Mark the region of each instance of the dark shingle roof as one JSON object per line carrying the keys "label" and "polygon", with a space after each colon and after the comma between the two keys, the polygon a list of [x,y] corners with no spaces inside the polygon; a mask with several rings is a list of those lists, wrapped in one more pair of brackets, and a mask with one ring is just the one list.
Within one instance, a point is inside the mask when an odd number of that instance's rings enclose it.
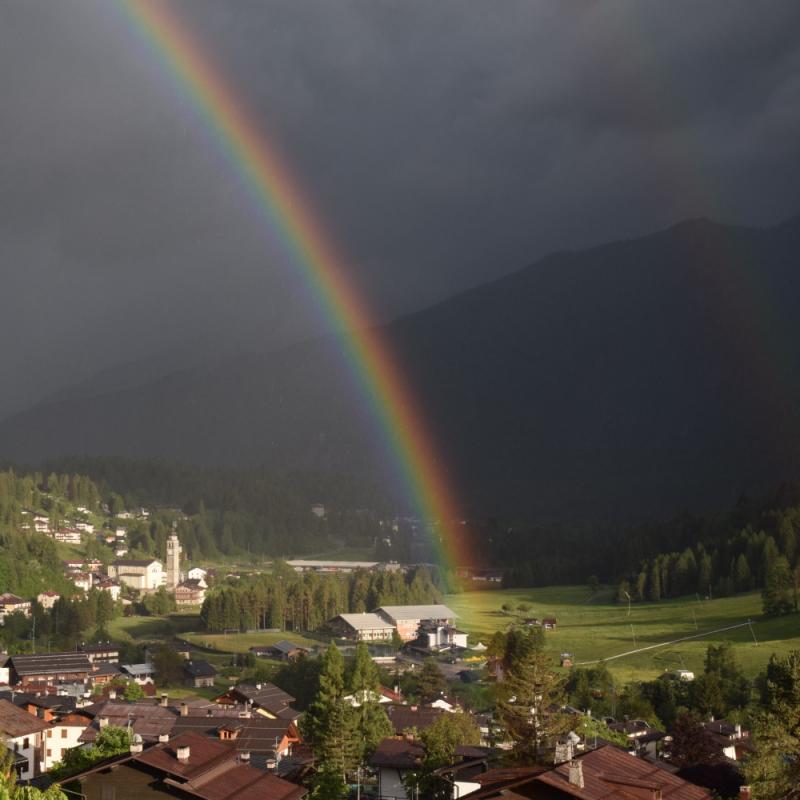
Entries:
{"label": "dark shingle roof", "polygon": [[58,653],[35,655],[15,655],[10,657],[9,662],[18,675],[22,676],[53,673],[60,673],[91,672],[92,667],[87,655],[81,652],[64,652]]}
{"label": "dark shingle roof", "polygon": [[185,672],[191,677],[214,677],[217,673],[216,669],[209,662],[202,660],[193,660],[185,662],[184,667]]}

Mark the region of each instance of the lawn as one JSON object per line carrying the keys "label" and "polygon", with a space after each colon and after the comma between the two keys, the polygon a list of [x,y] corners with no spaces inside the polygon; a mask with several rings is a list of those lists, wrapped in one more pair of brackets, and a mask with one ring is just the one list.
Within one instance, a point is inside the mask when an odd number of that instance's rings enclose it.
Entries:
{"label": "lawn", "polygon": [[[557,617],[557,630],[545,633],[548,650],[557,657],[561,652],[571,652],[575,663],[610,657],[634,649],[634,637],[638,648],[753,620],[752,631],[745,627],[609,661],[608,666],[621,682],[654,678],[665,670],[684,668],[700,673],[708,643],[733,642],[738,660],[749,675],[754,676],[762,669],[773,652],[784,654],[792,649],[800,649],[800,614],[770,620],[761,617],[761,596],[755,593],[706,601],[691,597],[657,603],[632,604],[629,617],[627,606],[611,602],[608,590],[593,597],[588,587],[568,586],[486,592],[468,592],[448,596],[445,601],[459,616],[459,626],[470,633],[470,642],[487,641],[495,630],[505,630],[514,619],[500,611],[504,603],[531,605],[524,617]],[[753,640],[753,632],[758,641],[758,647]]]}
{"label": "lawn", "polygon": [[195,629],[199,626],[199,615],[195,613],[173,613],[164,617],[154,616],[125,616],[114,619],[107,625],[109,633],[113,639],[129,639],[146,642],[167,639],[174,635]]}
{"label": "lawn", "polygon": [[201,632],[197,633],[185,633],[180,635],[181,639],[201,648],[217,650],[221,652],[234,653],[244,653],[249,651],[250,647],[258,645],[267,645],[283,640],[288,640],[310,648],[323,644],[320,640],[310,639],[292,632],[225,633],[215,633]]}

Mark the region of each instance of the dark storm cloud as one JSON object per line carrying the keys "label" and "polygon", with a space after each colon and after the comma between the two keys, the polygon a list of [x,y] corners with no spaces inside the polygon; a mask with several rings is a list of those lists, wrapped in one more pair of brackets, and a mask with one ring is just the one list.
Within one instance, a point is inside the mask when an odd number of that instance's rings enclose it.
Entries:
{"label": "dark storm cloud", "polygon": [[[800,42],[800,6],[793,2],[547,3],[527,2],[218,2],[189,0],[173,4],[295,170],[320,216],[349,257],[350,270],[381,316],[397,314],[524,265],[548,251],[641,233],[695,214],[760,225],[800,211]],[[0,5],[0,270],[0,334],[10,343],[0,358],[6,386],[0,411],[115,362],[194,344],[198,352],[268,348],[321,330],[301,286],[190,106],[113,6],[105,2],[65,0]]]}

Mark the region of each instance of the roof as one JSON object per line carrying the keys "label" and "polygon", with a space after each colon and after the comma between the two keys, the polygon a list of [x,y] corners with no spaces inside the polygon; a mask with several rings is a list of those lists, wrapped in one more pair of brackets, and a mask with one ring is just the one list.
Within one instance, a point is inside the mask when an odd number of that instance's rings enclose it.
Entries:
{"label": "roof", "polygon": [[425,748],[421,743],[400,739],[386,738],[381,741],[375,750],[369,761],[370,766],[377,767],[384,767],[398,769],[413,769],[420,766],[425,755]]}
{"label": "roof", "polygon": [[449,712],[435,708],[388,704],[383,706],[397,734],[401,734],[406,730],[413,728],[421,731],[434,723],[438,717]]}
{"label": "roof", "polygon": [[0,603],[5,604],[20,604],[24,603],[29,602],[18,596],[12,593],[4,593],[0,595]]}
{"label": "roof", "polygon": [[175,710],[163,707],[150,701],[133,703],[122,700],[110,700],[110,701],[98,703],[83,710],[94,715],[94,720],[84,731],[80,738],[81,742],[93,742],[100,730],[100,719],[106,719],[109,725],[121,727],[129,726],[146,741],[157,741],[159,734],[170,733],[176,718]]}
{"label": "roof", "polygon": [[217,739],[220,728],[239,731],[231,742],[238,751],[271,756],[275,752],[276,742],[280,744],[284,737],[297,738],[297,732],[290,720],[271,719],[255,712],[249,717],[240,717],[238,710],[216,706],[213,715],[209,717],[205,712],[176,717],[170,733],[175,736],[188,732],[199,734]]}
{"label": "roof", "polygon": [[254,705],[262,708],[271,713],[278,713],[295,700],[295,698],[272,683],[254,684],[241,683],[230,688],[229,693],[236,694],[245,701],[249,701]]}
{"label": "roof", "polygon": [[132,676],[143,675],[149,675],[154,672],[154,668],[153,664],[149,662],[133,664],[124,664],[120,666],[124,671]]}
{"label": "roof", "polygon": [[390,606],[382,606],[376,610],[395,620],[451,619],[454,619],[458,617],[451,609],[444,605],[440,604],[432,605],[412,605]]}
{"label": "roof", "polygon": [[123,559],[114,561],[114,566],[119,567],[144,567],[149,566],[154,563],[161,563],[158,559],[154,558],[149,559]]}
{"label": "roof", "polygon": [[101,653],[106,652],[119,651],[121,645],[108,641],[106,642],[100,642],[87,644],[83,644],[79,647],[81,651],[87,653]]}
{"label": "roof", "polygon": [[51,728],[50,724],[20,708],[7,700],[0,698],[0,733],[11,738],[33,734]]}
{"label": "roof", "polygon": [[48,673],[73,672],[84,672],[88,673],[92,671],[92,666],[85,652],[62,652],[60,653],[29,655],[15,655],[10,657],[9,661],[18,675],[23,676]]}
{"label": "roof", "polygon": [[371,630],[376,629],[389,630],[393,630],[393,625],[377,614],[373,613],[363,612],[364,613],[342,614],[338,615],[335,619],[341,619],[352,628],[356,630]]}
{"label": "roof", "polygon": [[[160,743],[136,755],[126,755],[105,761],[78,775],[77,780],[121,764],[134,768],[140,764],[157,773],[164,787],[176,787],[180,794],[186,794],[206,800],[227,800],[234,797],[238,800],[297,800],[307,794],[306,789],[237,761],[236,750],[227,744],[195,733],[187,732],[166,743]],[[183,762],[178,759],[177,752],[180,747],[189,748],[189,758]]]}
{"label": "roof", "polygon": [[189,660],[184,663],[184,671],[191,677],[213,677],[217,675],[217,670],[208,662],[204,660]]}
{"label": "roof", "polygon": [[287,640],[282,640],[271,645],[267,645],[266,647],[287,654],[297,650],[302,650],[306,651],[308,648],[302,646]]}
{"label": "roof", "polygon": [[192,590],[199,590],[205,588],[201,585],[201,581],[198,579],[186,579],[177,585],[176,589],[180,588]]}
{"label": "roof", "polygon": [[654,765],[612,747],[603,747],[579,756],[576,760],[582,767],[584,786],[580,787],[569,782],[570,763],[565,763],[538,776],[534,780],[546,784],[562,793],[584,800],[627,800],[633,795],[639,795],[642,789],[660,790],[662,800],[709,800],[708,792]]}

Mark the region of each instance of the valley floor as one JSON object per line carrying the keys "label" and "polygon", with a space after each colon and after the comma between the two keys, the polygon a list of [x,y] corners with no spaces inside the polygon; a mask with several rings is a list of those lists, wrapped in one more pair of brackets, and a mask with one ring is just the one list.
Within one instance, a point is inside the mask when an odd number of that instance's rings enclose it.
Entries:
{"label": "valley floor", "polygon": [[[628,606],[612,602],[610,591],[601,589],[595,596],[586,586],[562,586],[544,588],[473,592],[449,595],[444,600],[459,616],[458,625],[469,633],[472,645],[480,640],[486,645],[493,632],[507,629],[512,622],[518,622],[524,617],[557,618],[557,630],[546,632],[547,649],[557,658],[562,651],[572,653],[574,663],[603,659],[635,649],[723,628],[752,620],[752,625],[666,646],[608,661],[608,666],[619,682],[652,679],[667,670],[688,669],[701,674],[707,645],[730,641],[745,672],[753,677],[764,668],[772,653],[784,654],[793,649],[800,649],[800,613],[772,619],[761,617],[761,595],[757,593],[707,600],[688,597],[656,603],[633,603],[628,615]],[[520,604],[528,604],[531,609],[510,615],[503,612],[500,607],[508,602],[515,608]]]}

